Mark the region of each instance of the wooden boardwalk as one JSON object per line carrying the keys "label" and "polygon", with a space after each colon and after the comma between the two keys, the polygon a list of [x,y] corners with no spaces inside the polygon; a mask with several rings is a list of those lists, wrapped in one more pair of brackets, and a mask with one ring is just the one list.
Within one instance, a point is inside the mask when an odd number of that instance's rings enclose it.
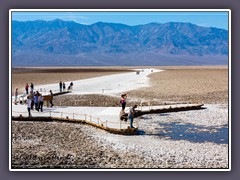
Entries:
{"label": "wooden boardwalk", "polygon": [[[131,135],[138,134],[138,131],[140,128],[136,119],[134,122],[134,126],[137,128],[129,128],[129,122],[124,122],[119,119],[119,111],[122,109],[119,107],[62,107],[54,108],[56,109],[50,108],[45,108],[44,112],[40,112],[34,111],[32,113],[32,117],[28,117],[26,106],[22,105],[13,105],[12,110],[12,120],[25,121],[56,121],[76,123],[81,123],[88,124],[95,127],[102,129],[111,133],[127,135]],[[137,113],[137,117],[141,116],[145,114],[153,114],[160,113],[177,112],[182,111],[197,110],[202,109],[203,104],[176,104],[172,105],[152,106],[153,107],[145,106],[139,107]]]}
{"label": "wooden boardwalk", "polygon": [[142,110],[138,111],[137,115],[138,116],[136,117],[141,116],[145,114],[149,114],[164,113],[176,112],[183,111],[195,110],[202,109],[204,104],[175,104],[171,105],[166,105],[160,106],[156,106],[153,108],[146,109],[146,107],[145,106]]}

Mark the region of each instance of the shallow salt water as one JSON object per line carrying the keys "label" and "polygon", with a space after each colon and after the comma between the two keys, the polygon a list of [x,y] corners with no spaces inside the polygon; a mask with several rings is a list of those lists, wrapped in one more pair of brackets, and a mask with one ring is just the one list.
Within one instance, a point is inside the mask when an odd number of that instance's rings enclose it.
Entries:
{"label": "shallow salt water", "polygon": [[168,138],[174,140],[188,140],[188,141],[201,143],[202,142],[211,142],[219,144],[228,144],[228,126],[225,126],[221,128],[210,127],[198,126],[191,124],[182,124],[174,122],[173,123],[169,123],[159,124],[164,128],[155,128],[156,132],[155,133],[156,136]]}
{"label": "shallow salt water", "polygon": [[192,142],[198,143],[207,142],[212,142],[218,144],[228,144],[228,135],[229,131],[228,130],[228,126],[225,126],[220,128],[210,127],[198,126],[191,124],[182,124],[174,122],[170,123],[159,123],[160,127],[159,128],[155,128],[150,131],[139,131],[139,135],[152,136],[156,136],[160,138],[166,139],[177,140],[186,140]]}
{"label": "shallow salt water", "polygon": [[172,113],[165,113],[159,114],[145,115],[137,119],[142,129],[139,132],[140,135],[146,135],[158,137],[163,139],[176,140],[185,140],[191,142],[197,143],[210,142],[218,144],[228,144],[229,140],[229,129],[228,108],[229,107],[217,104],[213,105],[209,104],[205,105],[205,109],[192,111],[187,111]]}

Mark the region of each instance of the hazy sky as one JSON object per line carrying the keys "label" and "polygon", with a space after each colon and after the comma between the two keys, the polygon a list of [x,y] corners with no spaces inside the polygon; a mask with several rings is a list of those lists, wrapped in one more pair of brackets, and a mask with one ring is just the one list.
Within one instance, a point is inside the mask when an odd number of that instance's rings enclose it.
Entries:
{"label": "hazy sky", "polygon": [[127,11],[121,12],[112,11],[114,12],[107,11],[97,12],[89,12],[71,11],[65,12],[61,11],[61,12],[57,11],[53,12],[53,11],[46,12],[32,11],[33,12],[26,11],[24,12],[12,11],[12,20],[24,21],[41,20],[48,20],[46,21],[57,19],[61,19],[67,21],[74,21],[78,23],[89,25],[100,21],[102,22],[121,23],[126,24],[132,26],[134,25],[145,24],[152,22],[162,23],[171,22],[189,22],[200,26],[209,27],[215,27],[224,29],[228,30],[228,12],[226,11],[219,12],[217,11],[206,12],[200,11],[201,12],[195,11],[167,12],[125,12]]}

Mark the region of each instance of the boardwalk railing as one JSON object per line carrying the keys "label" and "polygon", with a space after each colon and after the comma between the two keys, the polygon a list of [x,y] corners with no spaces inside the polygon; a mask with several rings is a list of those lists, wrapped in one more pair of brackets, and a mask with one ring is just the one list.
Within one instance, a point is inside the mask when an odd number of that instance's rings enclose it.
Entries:
{"label": "boardwalk railing", "polygon": [[[129,123],[130,122],[124,122],[121,120],[115,122],[110,120],[102,120],[101,118],[92,116],[92,115],[83,114],[75,113],[71,113],[55,111],[38,112],[34,111],[31,112],[32,118],[38,117],[37,118],[60,118],[67,121],[72,121],[70,120],[76,121],[74,120],[80,121],[97,126],[108,129],[112,129],[110,128],[122,130],[123,129],[128,129]],[[28,113],[27,111],[23,112],[16,111],[12,111],[12,113],[20,115],[15,117],[19,117],[30,118],[28,117]],[[139,128],[139,125],[137,121],[134,122],[135,127]]]}
{"label": "boardwalk railing", "polygon": [[[86,114],[73,113],[54,111],[52,111],[48,109],[48,110],[44,112],[40,112],[32,111],[32,117],[28,117],[28,113],[27,110],[23,112],[12,111],[12,113],[19,115],[17,117],[13,117],[13,119],[19,119],[24,118],[29,120],[38,118],[44,121],[44,118],[50,118],[59,120],[63,121],[74,122],[83,122],[94,126],[108,131],[113,133],[124,134],[132,134],[136,133],[137,130],[139,126],[137,120],[134,121],[134,126],[137,127],[137,128],[129,128],[129,124],[124,122],[119,119],[118,121],[111,121],[107,119],[106,120],[102,120],[101,118]],[[158,107],[147,109],[141,111],[137,111],[136,117],[143,116],[141,115],[147,114],[162,113],[177,112],[181,111],[198,110],[203,109],[203,104],[185,104],[179,105],[181,104],[177,105],[166,105],[160,108]],[[115,117],[119,118],[118,116]]]}

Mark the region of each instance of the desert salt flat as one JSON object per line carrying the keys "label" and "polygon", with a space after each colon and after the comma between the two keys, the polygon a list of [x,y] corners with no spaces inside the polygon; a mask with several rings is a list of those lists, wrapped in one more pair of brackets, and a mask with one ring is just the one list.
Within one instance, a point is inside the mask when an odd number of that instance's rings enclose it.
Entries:
{"label": "desert salt flat", "polygon": [[[139,74],[137,76],[136,72],[125,73],[112,75],[105,76],[92,78],[82,80],[72,81],[74,85],[71,94],[99,94],[116,95],[117,93],[121,93],[127,91],[132,90],[143,87],[149,87],[149,79],[147,76],[152,73],[159,72],[163,71],[164,70],[148,69],[141,69]],[[59,91],[59,84],[57,83],[55,84],[50,84],[38,86],[34,87],[36,88],[34,89],[41,90],[48,93],[50,89],[51,90],[55,91]],[[67,88],[70,83],[71,82],[65,82]],[[139,69],[134,69],[137,70]]]}
{"label": "desert salt flat", "polygon": [[[103,144],[111,146],[116,152],[123,153],[128,153],[132,152],[138,154],[148,160],[149,160],[155,163],[150,168],[158,167],[185,168],[228,168],[228,144],[218,144],[211,142],[205,142],[197,143],[182,139],[183,140],[178,140],[166,139],[166,137],[157,135],[154,131],[159,125],[156,124],[162,123],[178,121],[182,123],[191,123],[195,125],[202,125],[208,127],[212,126],[216,127],[228,124],[227,110],[227,106],[218,105],[214,104],[214,105],[208,104],[210,105],[205,105],[206,109],[194,111],[171,113],[167,116],[159,116],[158,114],[148,115],[144,115],[146,118],[138,118],[135,120],[139,122],[139,128],[147,132],[145,135],[131,136],[126,136],[111,134],[100,130],[92,131],[90,135]],[[221,109],[219,113],[217,109]],[[154,133],[150,133],[152,129]]]}
{"label": "desert salt flat", "polygon": [[[163,139],[155,136],[125,136],[110,134],[106,134],[105,132],[91,131],[90,135],[103,144],[111,146],[116,152],[123,153],[132,153],[139,154],[139,156],[144,158],[154,163],[148,167],[153,168],[160,168],[158,167],[167,168],[228,168],[228,145],[224,144],[204,143],[194,143],[187,141],[183,140],[175,141]],[[129,158],[129,163],[133,163]]]}
{"label": "desert salt flat", "polygon": [[[126,155],[131,153],[139,155],[137,156],[143,158],[147,161],[142,161],[141,167],[150,168],[229,168],[229,151],[228,144],[219,144],[212,142],[194,142],[183,139],[177,140],[160,136],[156,130],[163,123],[179,122],[183,124],[190,123],[197,126],[200,125],[207,127],[220,127],[228,124],[228,105],[222,104],[206,104],[203,106],[207,109],[173,113],[145,115],[134,120],[139,123],[139,129],[147,133],[143,135],[133,136],[127,136],[111,134],[102,130],[89,126],[84,127],[85,133],[96,140],[96,144],[100,144],[105,147],[109,147],[119,154],[123,154]],[[85,94],[86,92],[90,94],[103,94],[102,89],[104,89],[104,94],[115,95],[131,89],[149,86],[147,75],[151,73],[150,69],[146,69],[138,75],[135,73],[128,73],[117,75],[108,76],[78,81],[73,81],[74,85],[72,94]],[[44,113],[34,111],[33,116],[49,116],[51,110],[51,115],[60,116],[59,112],[63,111],[63,116],[68,115],[71,119],[71,115],[75,114],[75,118],[82,116],[87,113],[92,116],[104,120],[109,120],[115,119],[118,123],[112,123],[113,126],[119,127],[119,123],[118,116],[121,107],[56,107],[52,108],[44,108]],[[27,115],[26,105],[12,105],[12,114],[15,115],[16,111],[23,112]],[[126,158],[126,164],[130,164],[132,168],[138,165],[139,162],[137,158]],[[58,89],[58,84],[40,86],[41,88],[46,87],[46,92],[50,89]],[[72,124],[75,128],[82,126],[81,124]],[[129,82],[131,82],[131,86],[125,85],[121,85]],[[115,85],[110,87],[110,82]],[[126,127],[129,123],[122,125]]]}
{"label": "desert salt flat", "polygon": [[[111,134],[107,132],[88,126],[85,127],[85,133],[95,139],[97,143],[102,145],[105,147],[111,147],[116,153],[123,154],[127,154],[132,153],[144,158],[141,165],[142,167],[155,168],[229,168],[228,159],[228,144],[218,144],[210,142],[197,143],[185,140],[171,140],[153,133],[149,133],[157,127],[157,124],[161,123],[179,121],[183,123],[191,123],[196,125],[213,126],[213,125],[217,126],[226,125],[228,122],[228,118],[225,114],[227,110],[227,106],[219,105],[214,105],[205,105],[206,109],[194,111],[190,111],[174,113],[169,113],[168,116],[154,115],[145,115],[144,118],[136,118],[135,121],[138,121],[139,128],[148,132],[148,134],[135,136],[127,136]],[[104,114],[106,116],[112,115],[114,111],[118,112],[120,108],[105,108],[97,107],[97,109],[70,107],[55,108],[57,109],[45,108],[44,110],[47,117],[50,111],[57,111],[61,110],[67,113],[78,111],[80,114],[80,109],[89,111],[87,112],[94,114],[96,109],[99,115]],[[13,105],[15,109],[26,112],[26,106],[22,105]],[[131,164],[135,164],[136,159],[128,159],[126,163]],[[79,124],[73,124],[76,128],[83,125]],[[36,115],[42,113],[34,112]],[[146,162],[152,162],[150,163],[143,164]],[[217,109],[221,109],[220,113]]]}
{"label": "desert salt flat", "polygon": [[186,111],[171,113],[165,113],[160,115],[158,114],[153,114],[144,116],[150,121],[151,120],[165,122],[172,122],[187,123],[191,123],[195,125],[201,126],[205,126],[220,127],[226,125],[228,125],[228,105],[226,104],[206,104],[202,107],[206,109],[196,110]]}
{"label": "desert salt flat", "polygon": [[[211,142],[197,143],[185,140],[175,140],[167,139],[163,136],[159,136],[155,134],[150,134],[135,136],[126,136],[111,134],[98,130],[94,132],[91,130],[85,132],[87,133],[96,139],[96,141],[107,146],[111,146],[116,152],[123,153],[129,153],[129,152],[137,154],[142,157],[154,163],[149,167],[153,168],[158,167],[168,168],[166,167],[175,168],[228,168],[228,144],[218,144]],[[219,115],[217,112],[221,105],[205,105],[207,109],[196,111],[190,111],[174,113],[169,113],[169,117],[153,115],[144,115],[152,118],[138,118],[139,127],[149,132],[157,127],[156,124],[168,121],[174,122],[175,121],[180,121],[183,123],[189,123],[190,116],[195,118],[190,122],[197,125],[212,126],[219,121],[216,126],[228,124],[228,118],[224,115],[226,109],[219,113],[223,115]],[[134,163],[133,162],[130,158],[128,163]]]}
{"label": "desert salt flat", "polygon": [[[162,70],[150,69],[134,69],[140,72],[138,75],[136,72],[126,73],[99,77],[82,80],[77,81],[73,81],[74,86],[72,92],[69,94],[100,94],[115,95],[126,91],[149,86],[149,80],[148,75],[155,72],[159,72]],[[45,107],[44,113],[40,113],[35,111],[31,112],[33,116],[51,116],[62,117],[71,116],[68,118],[85,119],[85,115],[93,121],[98,122],[99,120],[102,122],[107,123],[108,126],[114,128],[126,128],[130,125],[124,122],[120,124],[119,119],[119,113],[121,109],[120,107],[55,107],[50,109]],[[36,86],[35,89],[48,93],[49,90],[58,91],[59,84],[48,84],[46,85]],[[27,116],[26,107],[23,105],[12,105],[12,112],[14,116],[19,116],[20,111],[22,115]],[[66,85],[70,83],[71,82],[66,82]]]}

